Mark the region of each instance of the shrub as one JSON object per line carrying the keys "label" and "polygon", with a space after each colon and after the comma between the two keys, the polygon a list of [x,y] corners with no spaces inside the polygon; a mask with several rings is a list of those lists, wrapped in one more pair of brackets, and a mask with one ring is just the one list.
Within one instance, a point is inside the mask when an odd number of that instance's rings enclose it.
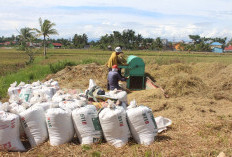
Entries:
{"label": "shrub", "polygon": [[67,66],[73,66],[77,64],[74,62],[69,61],[65,60],[63,61],[58,61],[57,63],[49,64],[50,69],[52,73],[55,73],[63,69]]}

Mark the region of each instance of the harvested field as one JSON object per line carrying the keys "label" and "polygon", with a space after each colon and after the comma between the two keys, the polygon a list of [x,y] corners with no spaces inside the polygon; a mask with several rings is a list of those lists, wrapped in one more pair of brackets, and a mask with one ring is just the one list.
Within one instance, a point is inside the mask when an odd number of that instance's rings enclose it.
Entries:
{"label": "harvested field", "polygon": [[[90,156],[151,156],[217,156],[220,152],[224,152],[228,156],[232,156],[232,68],[232,64],[226,65],[219,63],[192,63],[190,64],[176,63],[169,65],[162,65],[150,64],[146,65],[146,73],[155,81],[157,85],[161,86],[169,96],[169,98],[165,98],[162,91],[158,88],[149,90],[133,91],[128,94],[129,101],[135,99],[138,104],[142,104],[150,107],[155,117],[162,116],[170,119],[174,122],[168,129],[157,136],[154,144],[146,147],[141,145],[136,144],[132,139],[124,148],[117,149],[104,142],[98,145],[86,146],[80,146],[75,138],[71,143],[55,147],[50,146],[48,142],[22,153],[6,152],[0,152],[1,156]],[[76,89],[84,90],[88,87],[89,79],[94,79],[99,86],[106,88],[106,83],[107,69],[104,65],[91,64],[86,65],[80,65],[73,67],[67,67],[55,74],[49,75],[45,80],[53,79],[58,81],[61,88]],[[29,149],[28,141],[26,143]]]}

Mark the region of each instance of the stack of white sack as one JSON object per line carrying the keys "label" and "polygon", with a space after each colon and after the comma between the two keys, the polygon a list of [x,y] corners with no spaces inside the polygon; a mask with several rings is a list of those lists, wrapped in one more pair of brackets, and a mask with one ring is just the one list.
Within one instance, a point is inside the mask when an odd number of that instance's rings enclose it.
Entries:
{"label": "stack of white sack", "polygon": [[49,108],[45,114],[46,120],[49,136],[49,140],[51,145],[54,146],[60,145],[69,142],[74,136],[74,129],[71,115],[71,111],[60,109],[62,108]]}
{"label": "stack of white sack", "polygon": [[99,113],[99,118],[100,122],[103,132],[103,134],[107,142],[115,146],[116,147],[121,147],[127,144],[128,140],[130,136],[130,133],[126,118],[126,112],[124,108],[120,106],[116,106],[112,101],[108,100],[109,105],[105,108]]}
{"label": "stack of white sack", "polygon": [[96,107],[93,105],[81,105],[83,106],[72,111],[72,117],[74,125],[75,130],[79,140],[81,144],[90,144],[97,143],[101,141],[103,136],[102,133],[101,125],[100,124],[98,115]]}
{"label": "stack of white sack", "polygon": [[45,113],[42,107],[35,107],[33,106],[31,107],[25,111],[20,113],[21,122],[27,137],[29,141],[31,146],[34,147],[46,141],[48,137],[47,127],[46,124],[45,117]]}
{"label": "stack of white sack", "polygon": [[43,83],[42,83],[39,81],[32,83],[33,93],[33,95],[31,99],[30,98],[30,103],[34,104],[37,103],[48,102],[52,100],[52,98],[57,91],[59,90],[59,86],[57,81],[53,81],[51,78],[51,80],[47,81]]}
{"label": "stack of white sack", "polygon": [[50,80],[44,83],[40,82],[41,81],[34,82],[31,84],[26,84],[23,82],[21,82],[17,87],[17,82],[14,82],[10,87],[8,90],[8,94],[10,98],[9,101],[11,103],[15,102],[19,104],[20,104],[23,102],[29,102],[32,104],[34,104],[40,102],[40,103],[45,102],[51,101],[51,100],[53,96],[59,88],[58,82],[56,81]]}
{"label": "stack of white sack", "polygon": [[0,111],[0,150],[20,151],[25,151],[25,148],[20,140],[19,133],[19,123],[20,125],[19,117],[18,115],[10,113],[4,111]]}
{"label": "stack of white sack", "polygon": [[133,100],[127,108],[127,114],[129,126],[131,132],[133,137],[137,143],[145,145],[149,145],[153,143],[154,141],[154,139],[157,134],[157,126],[151,109],[145,106],[137,106],[135,100]]}

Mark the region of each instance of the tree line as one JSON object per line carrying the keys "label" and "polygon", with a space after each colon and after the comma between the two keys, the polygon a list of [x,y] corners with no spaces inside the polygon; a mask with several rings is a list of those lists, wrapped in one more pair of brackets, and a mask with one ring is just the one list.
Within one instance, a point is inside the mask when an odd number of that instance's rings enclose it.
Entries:
{"label": "tree line", "polygon": [[[19,47],[23,50],[31,51],[32,45],[28,46],[28,43],[42,43],[44,50],[44,56],[46,56],[46,48],[49,42],[54,42],[61,43],[63,48],[85,48],[86,46],[99,49],[106,50],[113,50],[114,47],[119,46],[123,47],[123,49],[136,50],[142,49],[153,50],[172,50],[176,43],[170,42],[166,40],[159,37],[155,38],[145,38],[140,34],[136,34],[134,30],[128,29],[124,30],[121,32],[117,31],[113,31],[111,34],[107,34],[103,36],[101,36],[99,40],[95,41],[88,41],[88,37],[87,34],[75,34],[72,38],[72,40],[63,38],[57,39],[51,39],[49,35],[58,35],[57,29],[54,29],[55,24],[47,19],[43,21],[40,17],[39,21],[39,25],[40,25],[39,29],[35,28],[30,28],[28,27],[22,28],[18,31],[19,35],[10,37],[3,37],[5,36],[0,37],[0,43],[7,41],[14,42],[18,43]],[[189,39],[193,41],[190,43],[180,42],[180,50],[193,51],[211,51],[210,44],[213,42],[220,42],[224,46],[232,44],[232,40],[226,43],[227,38],[211,38],[201,37],[198,35],[189,35]],[[42,36],[42,39],[38,38]]]}

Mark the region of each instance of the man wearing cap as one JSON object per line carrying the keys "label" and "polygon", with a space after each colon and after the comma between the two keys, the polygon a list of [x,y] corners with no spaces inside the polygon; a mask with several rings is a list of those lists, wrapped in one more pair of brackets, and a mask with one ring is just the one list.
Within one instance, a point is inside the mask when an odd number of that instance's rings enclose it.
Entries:
{"label": "man wearing cap", "polygon": [[107,77],[108,83],[108,89],[111,90],[118,89],[116,90],[120,90],[123,89],[119,86],[118,81],[126,81],[126,78],[122,77],[118,72],[118,67],[117,65],[113,65],[112,68],[112,72],[111,70],[108,74],[108,79]]}
{"label": "man wearing cap", "polygon": [[106,65],[109,69],[110,72],[111,70],[113,65],[116,65],[121,64],[121,61],[119,61],[118,55],[123,53],[121,47],[116,47],[115,50],[116,51],[112,53],[111,56],[106,64]]}

